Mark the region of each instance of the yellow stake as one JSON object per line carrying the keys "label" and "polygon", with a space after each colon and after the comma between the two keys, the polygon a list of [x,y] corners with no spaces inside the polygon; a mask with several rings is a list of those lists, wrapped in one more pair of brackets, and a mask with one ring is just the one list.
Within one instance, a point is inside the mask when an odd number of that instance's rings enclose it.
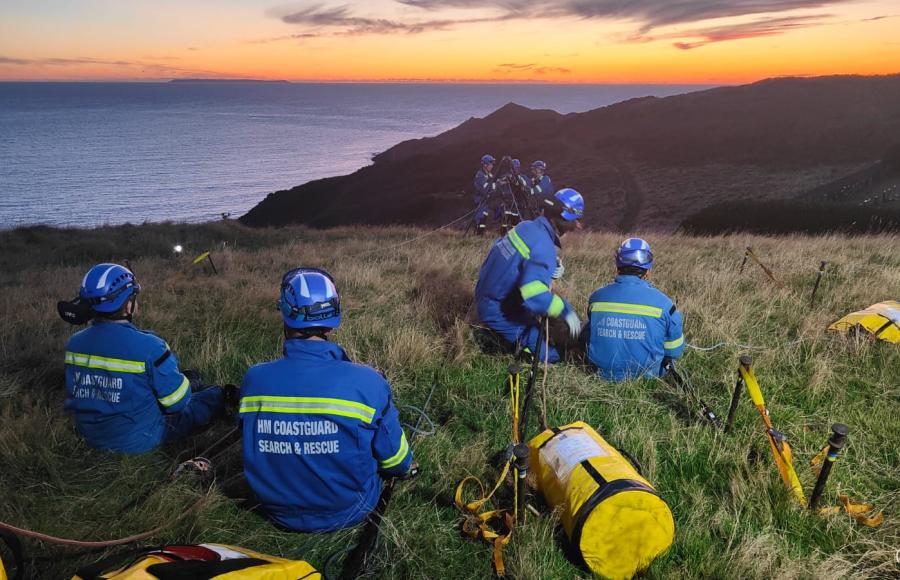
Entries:
{"label": "yellow stake", "polygon": [[806,498],[801,484],[792,463],[792,451],[789,443],[773,426],[758,382],[750,365],[740,364],[739,370],[751,399],[762,417],[766,428],[766,433],[777,467],[782,478],[797,500],[802,506],[806,507]]}

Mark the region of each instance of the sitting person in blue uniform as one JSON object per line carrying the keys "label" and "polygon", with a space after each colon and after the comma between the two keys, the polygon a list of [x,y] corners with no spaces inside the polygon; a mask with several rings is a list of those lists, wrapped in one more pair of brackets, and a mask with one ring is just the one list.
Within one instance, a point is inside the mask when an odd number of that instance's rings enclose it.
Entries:
{"label": "sitting person in blue uniform", "polygon": [[670,298],[654,287],[647,279],[653,265],[653,255],[649,244],[640,238],[631,238],[624,241],[618,249],[615,257],[618,274],[614,282],[595,291],[589,299],[589,324],[585,326],[583,335],[588,359],[602,378],[614,381],[643,377],[658,377],[664,375],[666,359],[678,359],[684,351],[683,316]]}
{"label": "sitting person in blue uniform", "polygon": [[246,480],[271,521],[293,531],[324,532],[352,526],[363,521],[375,509],[382,487],[382,478],[403,476],[417,469],[405,434],[401,426],[389,385],[383,376],[371,367],[351,362],[342,347],[328,340],[330,332],[341,324],[342,313],[340,299],[332,278],[325,271],[302,267],[284,274],[279,303],[284,325],[284,357],[249,368],[241,388],[240,417],[243,435],[243,457]]}
{"label": "sitting person in blue uniform", "polygon": [[209,425],[224,407],[224,390],[218,386],[192,393],[190,381],[179,369],[177,360],[165,341],[151,332],[139,329],[133,323],[140,286],[131,270],[117,264],[100,264],[90,269],[83,279],[76,304],[82,309],[78,317],[60,306],[60,312],[68,322],[81,323],[91,319],[89,327],[74,334],[68,341],[65,354],[66,408],[73,412],[78,430],[91,447],[125,453],[140,453],[154,449],[162,443],[181,440]]}

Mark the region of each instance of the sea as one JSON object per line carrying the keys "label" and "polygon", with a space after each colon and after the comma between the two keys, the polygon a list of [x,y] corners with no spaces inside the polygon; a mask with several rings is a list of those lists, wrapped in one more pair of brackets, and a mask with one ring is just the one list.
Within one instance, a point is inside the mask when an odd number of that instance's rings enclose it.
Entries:
{"label": "sea", "polygon": [[[404,140],[436,135],[472,117],[483,117],[509,102],[566,113],[586,111],[641,96],[666,96],[710,88],[694,85],[439,84],[339,84],[231,82],[89,83],[46,83],[0,83],[0,229],[39,224],[74,227],[166,221],[200,222],[242,215],[269,193],[321,178],[350,173],[370,163],[372,156]],[[471,166],[460,167],[461,172],[472,173],[482,152],[475,151]]]}

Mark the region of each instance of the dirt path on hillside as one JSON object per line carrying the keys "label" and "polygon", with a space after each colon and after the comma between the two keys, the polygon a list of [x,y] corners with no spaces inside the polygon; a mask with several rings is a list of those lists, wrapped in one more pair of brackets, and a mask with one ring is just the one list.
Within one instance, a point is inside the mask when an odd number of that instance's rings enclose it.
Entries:
{"label": "dirt path on hillside", "polygon": [[631,231],[637,226],[639,217],[644,201],[644,194],[626,163],[622,159],[617,159],[614,166],[620,182],[620,186],[623,192],[625,204],[625,210],[623,215],[617,226],[621,230],[626,232]]}

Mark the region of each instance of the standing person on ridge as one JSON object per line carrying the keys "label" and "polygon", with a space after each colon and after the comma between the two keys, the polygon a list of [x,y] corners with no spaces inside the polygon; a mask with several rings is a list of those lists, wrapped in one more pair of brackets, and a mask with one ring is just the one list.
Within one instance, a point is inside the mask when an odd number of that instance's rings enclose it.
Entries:
{"label": "standing person on ridge", "polygon": [[476,235],[483,235],[487,228],[486,222],[489,218],[491,201],[497,187],[492,171],[496,160],[491,154],[484,154],[481,159],[481,165],[475,175],[473,184],[475,191],[474,199],[476,206],[474,219]]}
{"label": "standing person on ridge", "polygon": [[512,188],[522,219],[533,219],[536,215],[533,209],[531,187],[531,183],[530,179],[521,173],[521,163],[519,159],[512,159],[513,181]]}
{"label": "standing person on ridge", "polygon": [[665,359],[678,359],[684,351],[683,318],[671,299],[653,286],[647,279],[653,265],[653,255],[649,244],[641,238],[629,238],[624,241],[614,255],[618,274],[614,282],[595,291],[589,299],[589,324],[585,327],[583,336],[589,361],[596,367],[600,376],[608,380],[619,381],[631,378],[661,376]]}
{"label": "standing person on ridge", "polygon": [[533,211],[542,212],[546,202],[553,194],[553,186],[549,176],[546,173],[547,165],[544,161],[536,160],[531,165],[531,172],[532,172],[530,196]]}
{"label": "standing person on ridge", "polygon": [[382,489],[382,477],[397,477],[415,473],[416,467],[386,379],[371,367],[351,362],[342,347],[328,340],[329,333],[341,324],[342,312],[339,295],[330,274],[313,268],[297,268],[286,273],[282,280],[279,305],[284,325],[284,358],[250,367],[242,383],[240,413],[243,436],[243,460],[246,479],[270,519],[280,526],[296,531],[321,532],[352,526],[364,520],[376,506]]}
{"label": "standing person on ridge", "polygon": [[225,397],[222,387],[212,387],[192,393],[189,379],[179,370],[177,360],[166,342],[151,332],[138,329],[131,321],[137,310],[137,296],[141,288],[132,272],[123,266],[104,263],[92,267],[83,279],[79,293],[80,304],[91,307],[93,321],[89,327],[74,334],[67,343],[65,355],[66,409],[73,411],[78,431],[92,447],[125,453],[140,453],[152,450],[164,442],[178,441],[207,426],[224,409]]}
{"label": "standing person on ridge", "polygon": [[[571,304],[552,292],[550,288],[551,281],[562,276],[564,270],[557,256],[561,236],[579,227],[584,208],[583,197],[570,187],[556,193],[543,215],[532,221],[521,222],[505,236],[495,241],[481,268],[475,291],[475,303],[480,323],[495,333],[506,350],[512,351],[519,347],[530,353],[536,352],[544,359],[543,345],[536,345],[539,331],[536,317],[545,316],[564,319],[572,338],[577,337],[581,329],[581,323]],[[559,354],[552,345],[548,355],[549,362],[558,362]]]}

